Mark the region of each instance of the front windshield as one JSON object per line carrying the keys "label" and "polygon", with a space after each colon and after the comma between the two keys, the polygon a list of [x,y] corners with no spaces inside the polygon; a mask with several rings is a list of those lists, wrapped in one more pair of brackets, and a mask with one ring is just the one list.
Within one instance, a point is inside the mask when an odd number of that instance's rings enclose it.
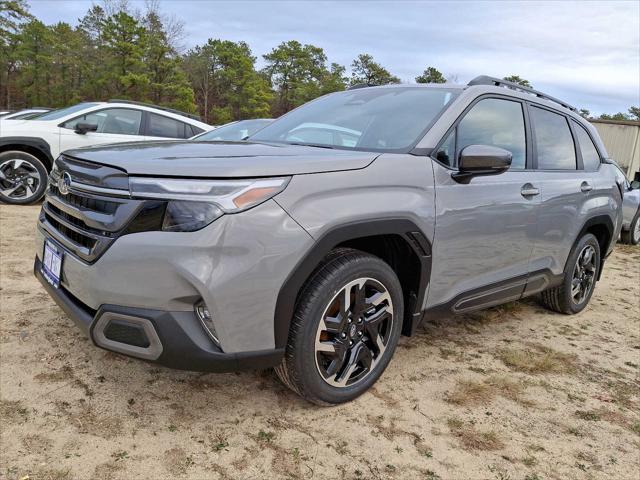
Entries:
{"label": "front windshield", "polygon": [[38,120],[56,120],[73,113],[98,105],[99,104],[87,102],[83,103],[57,110],[52,111],[38,117]]}
{"label": "front windshield", "polygon": [[273,121],[269,119],[256,119],[254,120],[246,120],[234,122],[217,128],[193,138],[194,140],[203,141],[240,141],[245,139]]}
{"label": "front windshield", "polygon": [[415,87],[407,86],[357,89],[324,96],[293,111],[251,136],[249,140],[271,142],[387,152],[400,152],[408,150],[420,139],[439,113],[457,94],[457,89]]}

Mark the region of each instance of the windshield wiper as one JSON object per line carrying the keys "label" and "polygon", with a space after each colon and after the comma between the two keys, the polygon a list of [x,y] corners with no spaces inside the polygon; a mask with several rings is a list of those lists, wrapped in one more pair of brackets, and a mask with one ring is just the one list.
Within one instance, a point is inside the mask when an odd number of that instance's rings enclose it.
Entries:
{"label": "windshield wiper", "polygon": [[287,142],[289,145],[306,146],[321,148],[330,149],[334,149],[334,147],[330,145],[322,144],[305,143],[291,142]]}

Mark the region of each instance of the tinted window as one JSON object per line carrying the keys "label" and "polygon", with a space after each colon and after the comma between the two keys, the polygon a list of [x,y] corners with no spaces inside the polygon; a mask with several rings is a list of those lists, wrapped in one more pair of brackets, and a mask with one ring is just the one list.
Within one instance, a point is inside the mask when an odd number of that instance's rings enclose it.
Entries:
{"label": "tinted window", "polygon": [[590,137],[584,128],[576,122],[573,122],[579,147],[580,149],[583,161],[584,169],[588,171],[594,171],[598,169],[600,164],[600,157],[597,150]]}
{"label": "tinted window", "polygon": [[565,169],[576,170],[576,157],[573,139],[569,126],[565,117],[561,115],[540,108],[534,107],[531,110],[531,115],[535,131],[535,142],[539,169]]}
{"label": "tinted window", "polygon": [[522,105],[518,102],[498,99],[485,99],[477,103],[465,116],[457,127],[457,151],[459,152],[465,147],[471,144],[496,146],[512,152],[512,168],[526,168],[526,142],[524,120]]}
{"label": "tinted window", "polygon": [[287,143],[303,143],[320,144],[332,147],[377,151],[401,152],[406,151],[421,138],[425,131],[437,116],[457,94],[457,90],[441,88],[403,87],[373,87],[346,91],[327,95],[304,105],[282,117],[251,136],[251,140]]}
{"label": "tinted window", "polygon": [[185,130],[185,123],[163,116],[149,113],[149,117],[147,131],[147,135],[156,137],[175,138],[187,138]]}
{"label": "tinted window", "polygon": [[85,123],[97,125],[96,133],[102,133],[128,135],[138,135],[139,133],[142,116],[142,111],[120,108],[113,108],[92,112],[75,118],[64,123],[62,128],[75,129],[77,123]]}

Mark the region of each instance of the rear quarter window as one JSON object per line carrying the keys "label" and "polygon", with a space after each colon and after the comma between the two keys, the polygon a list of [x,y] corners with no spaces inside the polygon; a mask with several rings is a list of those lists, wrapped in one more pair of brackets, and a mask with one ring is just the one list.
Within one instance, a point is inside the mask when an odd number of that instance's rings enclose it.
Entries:
{"label": "rear quarter window", "polygon": [[579,122],[572,121],[574,126],[574,131],[575,131],[583,162],[584,169],[588,171],[597,171],[600,165],[600,156],[591,138],[583,126],[578,123]]}

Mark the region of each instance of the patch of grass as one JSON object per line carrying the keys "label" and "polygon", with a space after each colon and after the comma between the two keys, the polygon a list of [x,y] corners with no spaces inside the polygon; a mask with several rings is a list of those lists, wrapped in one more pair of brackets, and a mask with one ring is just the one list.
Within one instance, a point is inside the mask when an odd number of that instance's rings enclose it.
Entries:
{"label": "patch of grass", "polygon": [[635,433],[639,435],[640,435],[640,421],[635,421],[631,427],[631,430]]}
{"label": "patch of grass", "polygon": [[257,436],[259,440],[264,442],[266,443],[270,443],[276,435],[272,432],[271,432],[260,430]]}
{"label": "patch of grass", "polygon": [[516,383],[505,377],[497,376],[493,376],[481,382],[476,382],[468,380],[459,381],[454,391],[447,394],[446,400],[451,403],[462,406],[471,405],[485,405],[491,402],[495,397],[500,396],[527,405],[531,405],[531,402],[521,398],[525,387],[522,383]]}
{"label": "patch of grass", "polygon": [[537,464],[538,462],[536,458],[532,456],[529,456],[522,459],[522,463],[526,466],[531,467]]}
{"label": "patch of grass", "polygon": [[495,431],[479,431],[472,425],[466,425],[461,420],[454,418],[450,418],[447,422],[452,434],[458,439],[463,448],[470,450],[480,450],[482,451],[497,450],[504,448],[504,444]]}
{"label": "patch of grass", "polygon": [[441,478],[438,474],[431,470],[427,470],[424,472],[425,476],[425,480],[441,480],[442,476]]}
{"label": "patch of grass", "polygon": [[128,453],[127,451],[121,450],[123,451],[119,451],[115,452],[111,455],[115,460],[116,462],[122,460],[129,458]]}
{"label": "patch of grass", "polygon": [[340,441],[336,443],[335,448],[336,452],[341,455],[347,455],[349,452],[347,448],[348,444],[348,442],[344,441]]}
{"label": "patch of grass", "polygon": [[177,431],[177,427],[175,425],[171,424],[172,425],[168,425],[167,429],[171,432],[173,432]]}
{"label": "patch of grass", "polygon": [[576,370],[576,356],[572,354],[566,354],[541,345],[535,345],[528,348],[520,349],[503,349],[498,352],[498,357],[507,366],[514,370],[532,374],[557,373],[570,373]]}
{"label": "patch of grass", "polygon": [[601,420],[601,416],[597,413],[598,412],[577,410],[574,414],[579,418],[583,420],[590,421],[599,421]]}

